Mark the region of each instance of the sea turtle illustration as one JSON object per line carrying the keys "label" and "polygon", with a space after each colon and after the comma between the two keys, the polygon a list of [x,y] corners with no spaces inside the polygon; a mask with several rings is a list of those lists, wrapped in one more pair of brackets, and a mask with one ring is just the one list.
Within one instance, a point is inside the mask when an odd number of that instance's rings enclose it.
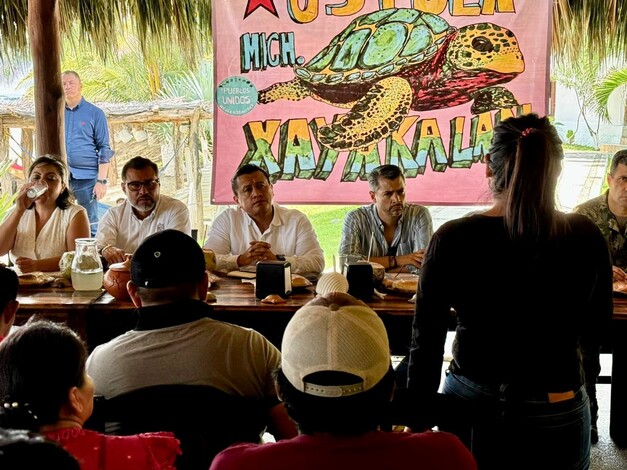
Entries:
{"label": "sea turtle illustration", "polygon": [[350,150],[365,147],[386,137],[399,128],[409,111],[434,110],[460,105],[475,100],[470,111],[476,114],[494,109],[519,105],[510,90],[493,85],[509,82],[524,70],[525,64],[516,37],[510,30],[492,23],[476,23],[457,28],[451,26],[439,16],[414,9],[390,8],[357,17],[308,63],[294,68],[295,78],[287,82],[276,83],[259,92],[258,102],[264,104],[284,99],[297,101],[309,97],[337,106],[352,109],[336,121],[319,129],[318,138],[325,146],[339,150]]}

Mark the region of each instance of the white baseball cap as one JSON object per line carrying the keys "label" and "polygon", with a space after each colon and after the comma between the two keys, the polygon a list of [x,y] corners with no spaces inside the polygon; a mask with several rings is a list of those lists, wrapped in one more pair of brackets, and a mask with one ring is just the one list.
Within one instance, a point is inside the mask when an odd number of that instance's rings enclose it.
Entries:
{"label": "white baseball cap", "polygon": [[[307,394],[325,397],[337,397],[353,395],[371,389],[383,378],[390,368],[390,356],[389,343],[385,327],[381,319],[368,305],[346,293],[332,292],[318,297],[299,309],[292,318],[285,329],[282,344],[282,371],[290,383],[298,390]],[[356,384],[336,385],[324,385],[312,383],[306,379],[310,374],[329,371],[343,372],[359,377],[362,381]]]}
{"label": "white baseball cap", "polygon": [[348,281],[344,275],[340,273],[334,272],[328,272],[321,275],[316,284],[316,293],[320,295],[324,295],[328,293],[335,292],[347,293],[349,286]]}

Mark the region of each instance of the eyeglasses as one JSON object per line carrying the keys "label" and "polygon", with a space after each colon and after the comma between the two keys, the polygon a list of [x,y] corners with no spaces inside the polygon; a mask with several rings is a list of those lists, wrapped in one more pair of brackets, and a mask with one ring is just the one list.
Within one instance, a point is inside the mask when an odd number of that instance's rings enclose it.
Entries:
{"label": "eyeglasses", "polygon": [[159,179],[152,179],[154,180],[140,181],[132,181],[124,183],[129,190],[135,192],[140,190],[142,186],[147,190],[152,190],[156,188],[160,184]]}

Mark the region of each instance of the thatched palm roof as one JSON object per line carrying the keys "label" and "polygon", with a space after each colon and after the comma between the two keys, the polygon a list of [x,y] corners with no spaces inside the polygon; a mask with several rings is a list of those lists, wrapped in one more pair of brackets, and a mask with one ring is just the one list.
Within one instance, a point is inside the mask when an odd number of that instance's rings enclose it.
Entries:
{"label": "thatched palm roof", "polygon": [[586,51],[600,58],[604,58],[614,56],[619,57],[624,56],[627,49],[627,24],[625,20],[627,13],[627,0],[554,0],[553,34],[552,49],[558,59],[568,59],[576,61],[581,51]]}
{"label": "thatched palm roof", "polygon": [[[211,0],[46,0],[59,3],[60,27],[62,34],[78,22],[81,39],[91,43],[102,57],[107,57],[113,48],[112,42],[116,37],[123,24],[134,29],[144,44],[154,41],[166,48],[177,42],[191,60],[210,42],[211,32]],[[28,0],[1,0],[0,5],[0,53],[28,54]]]}
{"label": "thatched palm roof", "polygon": [[[163,46],[178,42],[183,50],[191,57],[208,44],[211,31],[211,0],[50,0],[59,2],[61,32],[67,31],[78,21],[81,36],[95,47],[104,58],[110,53],[112,46],[111,42],[122,24],[129,20],[143,42],[155,40]],[[627,43],[627,0],[554,0],[553,52],[560,58],[573,57],[586,46],[603,58],[606,54],[624,55]],[[28,0],[1,0],[0,5],[0,52],[28,53],[27,33],[27,10]]]}

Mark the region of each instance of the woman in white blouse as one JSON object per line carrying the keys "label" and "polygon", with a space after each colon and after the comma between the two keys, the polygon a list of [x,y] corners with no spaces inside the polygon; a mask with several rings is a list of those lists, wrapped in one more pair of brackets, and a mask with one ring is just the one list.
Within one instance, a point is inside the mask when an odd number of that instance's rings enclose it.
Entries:
{"label": "woman in white blouse", "polygon": [[[59,261],[63,253],[75,250],[75,238],[90,237],[89,223],[85,209],[76,203],[68,185],[68,170],[66,164],[59,158],[52,155],[42,155],[34,161],[28,171],[28,181],[20,189],[14,206],[5,220],[0,226],[0,256],[8,253],[11,261],[22,274],[37,271],[59,271]],[[47,191],[33,199],[27,195],[28,189],[42,182],[47,186]]]}

